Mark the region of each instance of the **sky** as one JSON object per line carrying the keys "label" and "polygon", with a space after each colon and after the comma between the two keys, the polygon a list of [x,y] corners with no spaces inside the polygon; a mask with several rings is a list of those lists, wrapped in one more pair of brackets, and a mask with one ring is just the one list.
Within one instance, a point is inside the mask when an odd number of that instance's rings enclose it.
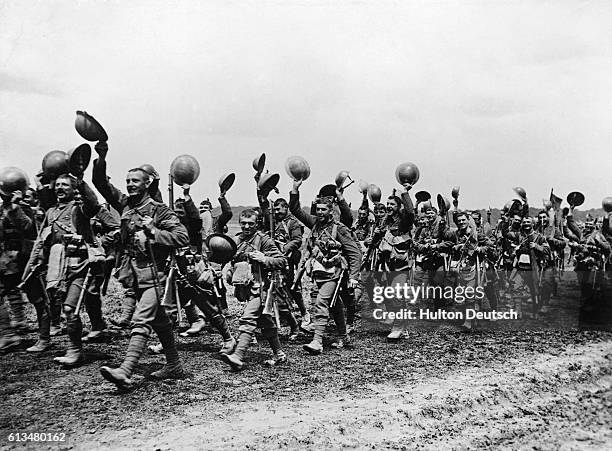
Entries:
{"label": "sky", "polygon": [[[58,1],[0,0],[0,167],[17,166],[34,175],[47,151],[72,149],[83,142],[74,129],[75,110],[86,110],[102,123],[109,135],[108,172],[115,184],[124,189],[126,170],[144,163],[154,164],[165,188],[171,160],[182,153],[197,157],[202,173],[192,188],[193,199],[217,198],[219,177],[229,171],[236,172],[236,182],[226,197],[234,205],[255,205],[252,159],[265,151],[270,171],[281,173],[280,194],[287,196],[292,184],[283,167],[291,155],[304,156],[311,166],[311,177],[302,185],[301,194],[308,203],[323,184],[332,183],[339,170],[348,170],[353,178],[380,185],[385,196],[398,187],[393,173],[400,163],[411,161],[420,168],[421,178],[414,188],[449,197],[452,186],[461,186],[460,205],[466,208],[500,207],[514,196],[512,187],[524,186],[531,204],[538,207],[553,187],[559,197],[577,189],[586,195],[585,208],[600,207],[602,197],[612,195],[610,147],[612,136],[612,2],[606,1],[245,1]],[[345,195],[357,207],[361,198],[355,183]]]}

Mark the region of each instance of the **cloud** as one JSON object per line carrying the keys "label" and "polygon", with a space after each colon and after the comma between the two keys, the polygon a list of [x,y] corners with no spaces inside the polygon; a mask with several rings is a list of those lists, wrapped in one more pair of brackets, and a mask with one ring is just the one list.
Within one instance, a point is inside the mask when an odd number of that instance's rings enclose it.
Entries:
{"label": "cloud", "polygon": [[0,71],[0,91],[11,93],[28,94],[35,94],[55,97],[61,95],[61,91],[50,83],[23,76],[19,76]]}

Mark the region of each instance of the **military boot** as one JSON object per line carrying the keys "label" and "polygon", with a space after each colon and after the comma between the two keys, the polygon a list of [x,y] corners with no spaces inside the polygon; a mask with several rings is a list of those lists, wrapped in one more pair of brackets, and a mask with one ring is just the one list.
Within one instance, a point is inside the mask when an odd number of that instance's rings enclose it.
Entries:
{"label": "military boot", "polygon": [[239,371],[243,369],[244,365],[243,359],[247,349],[251,343],[252,336],[248,333],[242,332],[239,338],[238,343],[233,353],[224,355],[222,355],[224,361],[230,365],[234,371]]}
{"label": "military boot", "polygon": [[323,349],[323,338],[324,334],[325,326],[324,324],[316,324],[315,327],[313,340],[309,343],[304,345],[303,349],[312,355],[318,355],[322,353]]}
{"label": "military boot", "polygon": [[390,341],[396,341],[400,339],[401,338],[404,331],[404,324],[402,320],[394,320],[391,332],[387,335],[387,339]]}
{"label": "military boot", "polygon": [[174,333],[170,325],[156,330],[163,348],[166,358],[166,364],[159,370],[151,373],[151,378],[159,379],[180,378],[184,377],[184,372],[179,357],[174,337]]}
{"label": "military boot", "polygon": [[80,318],[71,314],[67,317],[68,334],[70,343],[65,356],[54,358],[54,361],[68,367],[75,366],[83,362],[84,358],[84,354],[82,350],[82,324]]}
{"label": "military boot", "polygon": [[10,308],[12,319],[11,326],[15,331],[19,333],[23,333],[27,332],[26,309],[26,302],[23,298],[19,290],[11,290],[6,296],[8,300]]}
{"label": "military boot", "polygon": [[148,337],[140,334],[133,334],[130,339],[125,359],[118,368],[111,368],[107,366],[103,366],[99,369],[103,377],[110,382],[114,383],[119,389],[129,389],[132,385],[131,375],[137,363],[145,349]]}

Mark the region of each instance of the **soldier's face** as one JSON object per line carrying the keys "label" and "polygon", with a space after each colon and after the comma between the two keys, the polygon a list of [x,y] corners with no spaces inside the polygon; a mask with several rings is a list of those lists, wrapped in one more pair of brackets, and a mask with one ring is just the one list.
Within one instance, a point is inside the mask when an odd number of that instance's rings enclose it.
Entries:
{"label": "soldier's face", "polygon": [[327,204],[317,204],[316,207],[316,215],[318,219],[323,220],[327,220],[331,215],[332,211],[329,205]]}
{"label": "soldier's face", "polygon": [[376,206],[375,211],[375,215],[378,219],[382,218],[386,216],[386,208],[381,204],[380,204]]}
{"label": "soldier's face", "polygon": [[436,214],[434,210],[432,209],[431,209],[426,212],[426,217],[431,224],[434,221]]}
{"label": "soldier's face", "polygon": [[128,172],[126,179],[126,187],[129,197],[135,197],[142,196],[146,191],[149,184],[149,179],[143,172],[139,171]]}
{"label": "soldier's face", "polygon": [[531,231],[533,226],[532,222],[530,218],[526,218],[522,220],[521,226],[523,230],[523,231],[527,232]]}
{"label": "soldier's face", "polygon": [[429,219],[427,215],[422,215],[419,217],[419,221],[421,226],[425,226],[429,224]]}
{"label": "soldier's face", "polygon": [[24,196],[23,200],[29,205],[33,207],[37,205],[37,202],[35,197],[34,196],[34,191],[30,189],[28,189],[24,195]]}
{"label": "soldier's face", "polygon": [[513,223],[512,221],[513,226],[518,227],[521,223],[521,218],[518,216],[514,216],[513,219]]}
{"label": "soldier's face", "polygon": [[541,225],[543,226],[547,226],[549,221],[548,216],[543,214],[542,214],[538,216],[538,220]]}
{"label": "soldier's face", "polygon": [[240,217],[239,222],[242,232],[246,237],[251,236],[256,232],[257,228],[257,217],[253,215],[253,216]]}
{"label": "soldier's face", "polygon": [[278,219],[282,219],[287,216],[288,210],[289,209],[285,206],[280,204],[278,204],[274,206],[274,211],[275,219],[280,220]]}
{"label": "soldier's face", "polygon": [[55,182],[55,193],[57,198],[59,202],[67,202],[71,201],[74,197],[74,189],[70,180],[66,178],[58,178]]}
{"label": "soldier's face", "polygon": [[593,221],[586,221],[584,226],[584,230],[586,233],[590,233],[591,232],[595,229],[595,225]]}
{"label": "soldier's face", "polygon": [[175,211],[175,212],[179,218],[181,218],[185,216],[185,212],[184,208],[183,203],[176,203],[176,201],[174,207]]}
{"label": "soldier's face", "polygon": [[362,209],[358,210],[358,220],[363,221],[367,220],[368,214],[367,210],[360,210]]}
{"label": "soldier's face", "polygon": [[458,229],[463,231],[467,229],[468,225],[468,219],[466,216],[462,215],[457,218],[457,223]]}
{"label": "soldier's face", "polygon": [[481,216],[477,215],[472,215],[472,218],[477,226],[479,226],[481,223]]}
{"label": "soldier's face", "polygon": [[387,207],[386,205],[387,214],[391,215],[396,213],[399,209],[399,205],[393,200],[391,200],[391,199],[387,201]]}

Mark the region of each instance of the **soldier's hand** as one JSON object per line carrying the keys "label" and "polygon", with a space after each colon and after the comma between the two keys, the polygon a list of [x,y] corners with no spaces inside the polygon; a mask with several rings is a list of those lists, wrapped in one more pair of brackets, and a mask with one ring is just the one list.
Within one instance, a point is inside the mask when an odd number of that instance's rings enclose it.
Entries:
{"label": "soldier's hand", "polygon": [[23,194],[21,191],[17,190],[12,193],[11,198],[11,204],[10,209],[14,209],[21,204],[21,203],[23,199]]}
{"label": "soldier's hand", "polygon": [[183,196],[185,200],[185,201],[189,201],[191,199],[190,196],[190,185],[188,184],[183,184],[182,186],[183,192]]}
{"label": "soldier's hand", "polygon": [[462,244],[456,244],[453,246],[453,250],[458,252],[462,250],[464,245]]}
{"label": "soldier's hand", "polygon": [[349,279],[348,282],[348,288],[353,289],[357,287],[358,285],[358,281],[354,279]]}
{"label": "soldier's hand", "polygon": [[529,245],[530,249],[534,249],[538,250],[540,247],[537,243],[533,242],[530,242]]}
{"label": "soldier's hand", "polygon": [[105,159],[106,155],[108,151],[108,145],[106,141],[98,141],[94,147],[95,150],[98,154],[101,159]]}
{"label": "soldier's hand", "polygon": [[260,263],[264,263],[266,258],[265,254],[260,251],[254,251],[248,254],[248,255],[250,259],[256,262]]}
{"label": "soldier's hand", "polygon": [[411,184],[407,182],[406,182],[402,184],[403,188],[407,191],[406,192],[410,191],[411,187],[412,189],[412,184]]}
{"label": "soldier's hand", "polygon": [[298,192],[299,189],[303,182],[303,180],[299,179],[301,180],[294,180],[293,183],[293,190],[294,192]]}
{"label": "soldier's hand", "polygon": [[147,232],[152,232],[154,228],[153,219],[153,218],[147,215],[142,218],[142,224]]}

